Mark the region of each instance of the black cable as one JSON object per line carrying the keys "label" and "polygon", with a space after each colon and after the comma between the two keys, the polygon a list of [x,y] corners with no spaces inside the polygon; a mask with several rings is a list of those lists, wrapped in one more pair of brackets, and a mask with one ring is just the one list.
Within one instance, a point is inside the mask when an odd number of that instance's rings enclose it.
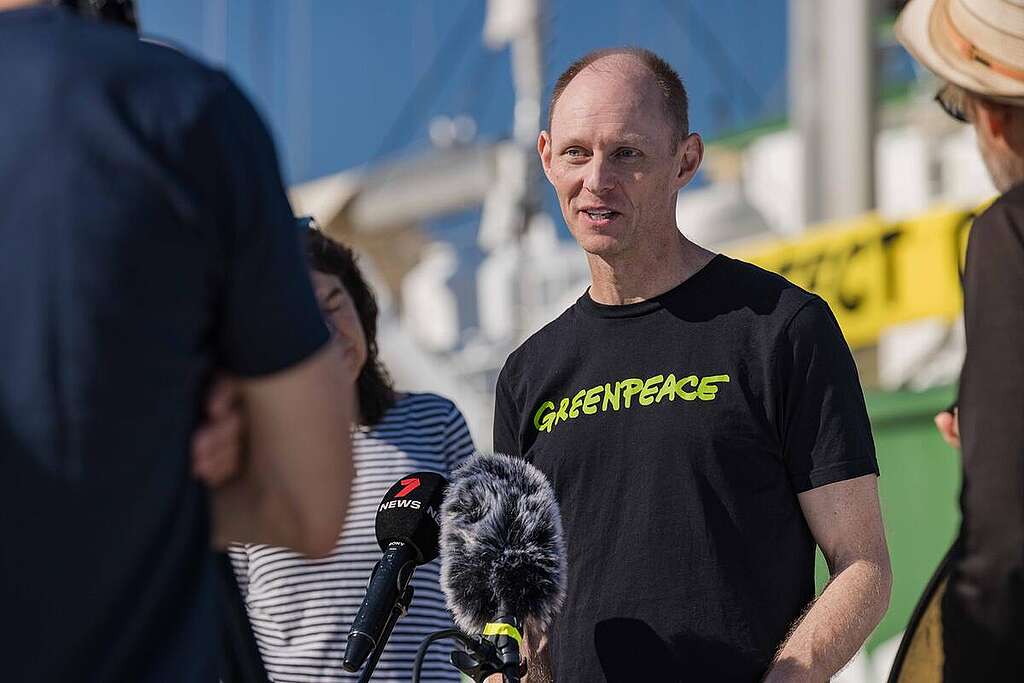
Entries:
{"label": "black cable", "polygon": [[452,628],[439,631],[428,636],[421,644],[417,652],[414,664],[412,678],[412,683],[420,683],[421,671],[426,654],[429,648],[433,643],[446,638],[453,638],[465,644],[472,644],[467,636],[457,629]]}
{"label": "black cable", "polygon": [[[465,37],[479,7],[477,0],[467,0],[460,16],[447,34],[441,47],[437,52],[426,70],[405,102],[400,112],[383,138],[374,158],[380,158],[400,147],[408,136],[408,132],[419,117],[430,111],[437,96],[441,89],[436,82],[440,77],[449,75],[451,71],[448,63],[454,58],[461,58],[468,46],[476,41],[477,32],[470,32],[471,39]],[[428,95],[432,96],[429,102],[424,102]]]}

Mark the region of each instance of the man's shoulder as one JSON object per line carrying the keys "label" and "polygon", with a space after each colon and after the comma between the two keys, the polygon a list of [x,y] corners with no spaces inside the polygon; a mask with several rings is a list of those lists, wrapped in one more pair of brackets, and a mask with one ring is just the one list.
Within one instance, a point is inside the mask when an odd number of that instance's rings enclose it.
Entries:
{"label": "man's shoulder", "polygon": [[1024,239],[1024,183],[1022,181],[1000,196],[985,210],[976,218],[972,231],[972,235],[984,235],[993,239],[997,239],[997,233],[1003,233],[1015,236],[1017,241]]}
{"label": "man's shoulder", "polygon": [[134,31],[104,22],[85,19],[54,8],[51,15],[44,15],[36,22],[25,22],[24,31],[18,32],[18,26],[6,27],[5,37],[14,43],[12,60],[34,68],[40,78],[46,77],[49,83],[62,85],[62,91],[86,101],[93,99],[89,91],[94,91],[103,98],[117,100],[127,112],[139,107],[157,110],[164,116],[188,116],[191,109],[204,106],[209,99],[232,89],[232,82],[223,72],[162,41],[140,37]]}
{"label": "man's shoulder", "polygon": [[1004,193],[994,201],[992,207],[999,206],[1012,207],[1018,210],[1024,209],[1024,181],[1019,182]]}
{"label": "man's shoulder", "polygon": [[801,309],[812,301],[821,301],[819,296],[793,283],[780,274],[770,271],[748,262],[722,255],[718,257],[721,261],[721,267],[718,273],[718,282],[721,283],[722,295],[729,307],[747,311],[756,316],[775,320],[788,321]]}
{"label": "man's shoulder", "polygon": [[43,35],[59,36],[60,40],[37,44],[37,56],[46,55],[56,60],[74,60],[82,73],[103,72],[109,69],[145,69],[152,66],[174,69],[180,72],[201,75],[215,73],[213,69],[162,40],[140,36],[129,28],[107,22],[85,19],[60,9],[40,7],[35,17],[3,26],[5,41],[12,42],[22,39],[28,44]]}
{"label": "man's shoulder", "polygon": [[565,335],[571,330],[575,314],[576,302],[563,311],[562,313],[525,339],[516,349],[509,354],[503,370],[503,375],[512,372],[517,373],[523,364],[537,358],[538,354],[549,355],[552,349],[562,347]]}

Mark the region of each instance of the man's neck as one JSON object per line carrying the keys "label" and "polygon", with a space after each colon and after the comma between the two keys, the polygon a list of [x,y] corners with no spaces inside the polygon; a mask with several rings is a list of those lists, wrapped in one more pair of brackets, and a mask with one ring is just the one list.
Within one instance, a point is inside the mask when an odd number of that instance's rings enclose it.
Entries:
{"label": "man's neck", "polygon": [[642,251],[608,258],[588,254],[592,280],[590,295],[595,302],[610,305],[620,305],[634,303],[652,298],[670,290],[682,283],[702,268],[714,257],[714,253],[691,242],[676,230],[663,240],[648,242]]}
{"label": "man's neck", "polygon": [[41,4],[41,0],[0,0],[0,11],[11,10]]}

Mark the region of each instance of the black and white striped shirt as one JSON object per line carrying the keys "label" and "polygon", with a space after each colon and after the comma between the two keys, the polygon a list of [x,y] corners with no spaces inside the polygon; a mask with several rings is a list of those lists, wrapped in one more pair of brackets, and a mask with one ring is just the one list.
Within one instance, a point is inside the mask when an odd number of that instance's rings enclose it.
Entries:
{"label": "black and white striped shirt", "polygon": [[[373,427],[360,427],[352,433],[355,474],[346,522],[332,555],[314,561],[288,550],[264,545],[235,546],[230,553],[252,626],[270,678],[275,682],[354,681],[359,675],[345,672],[341,666],[347,634],[363,598],[372,567],[382,554],[375,539],[374,522],[377,505],[392,484],[413,471],[435,471],[446,476],[473,452],[473,444],[464,419],[452,402],[434,394],[405,394]],[[373,675],[375,681],[410,681],[415,652],[425,636],[434,631],[453,627],[439,584],[439,559],[418,568],[413,578],[414,596],[410,610],[397,624]],[[431,646],[421,681],[459,681],[459,674],[448,661],[449,640]]]}

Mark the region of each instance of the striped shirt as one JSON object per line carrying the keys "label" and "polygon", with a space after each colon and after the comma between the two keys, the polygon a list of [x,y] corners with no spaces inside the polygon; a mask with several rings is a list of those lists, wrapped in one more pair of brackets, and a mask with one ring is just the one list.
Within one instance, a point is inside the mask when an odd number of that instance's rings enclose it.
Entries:
{"label": "striped shirt", "polygon": [[[462,415],[450,400],[431,394],[404,394],[376,425],[359,427],[352,433],[355,474],[347,517],[336,549],[325,559],[309,560],[289,550],[265,545],[236,546],[229,552],[267,672],[274,682],[355,681],[359,675],[346,672],[341,667],[348,632],[364,596],[371,572],[382,553],[375,539],[374,524],[377,506],[390,486],[413,471],[434,471],[446,476],[473,452],[473,443]],[[417,568],[413,578],[414,595],[410,611],[398,621],[374,673],[373,680],[409,682],[418,645],[431,632],[453,626],[439,584],[439,559]],[[430,646],[421,681],[460,681],[459,673],[449,664],[450,640]]]}

